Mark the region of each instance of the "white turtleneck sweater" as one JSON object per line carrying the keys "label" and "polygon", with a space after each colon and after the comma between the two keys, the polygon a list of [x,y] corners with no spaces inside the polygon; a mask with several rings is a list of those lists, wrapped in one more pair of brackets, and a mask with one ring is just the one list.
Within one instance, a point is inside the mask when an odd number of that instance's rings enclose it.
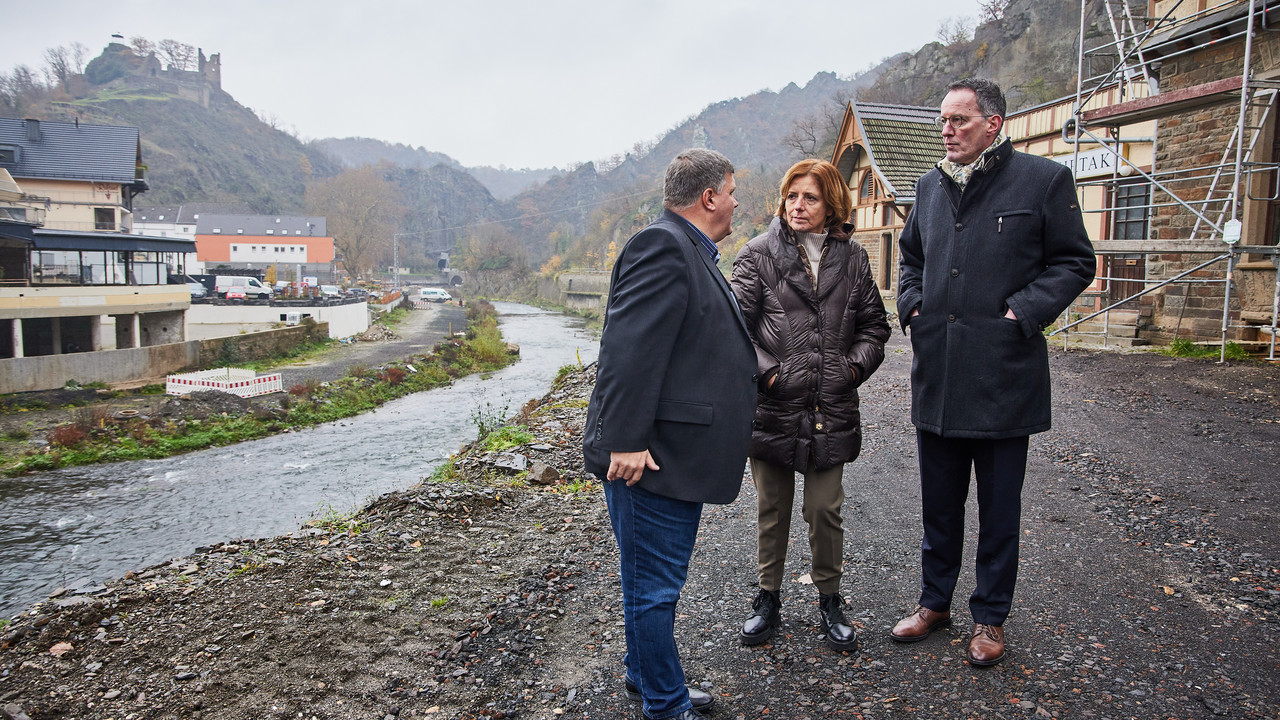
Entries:
{"label": "white turtleneck sweater", "polygon": [[815,291],[817,287],[818,269],[823,246],[827,237],[828,233],[814,233],[796,232],[797,241],[804,249],[811,268]]}

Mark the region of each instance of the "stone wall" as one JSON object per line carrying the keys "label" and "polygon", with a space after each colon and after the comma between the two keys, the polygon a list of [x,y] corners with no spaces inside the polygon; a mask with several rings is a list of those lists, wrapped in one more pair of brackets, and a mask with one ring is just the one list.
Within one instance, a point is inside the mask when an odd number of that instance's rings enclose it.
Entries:
{"label": "stone wall", "polygon": [[268,358],[303,344],[321,342],[328,338],[328,323],[305,321],[299,325],[219,338],[211,338],[199,342],[199,367],[212,367],[235,364]]}

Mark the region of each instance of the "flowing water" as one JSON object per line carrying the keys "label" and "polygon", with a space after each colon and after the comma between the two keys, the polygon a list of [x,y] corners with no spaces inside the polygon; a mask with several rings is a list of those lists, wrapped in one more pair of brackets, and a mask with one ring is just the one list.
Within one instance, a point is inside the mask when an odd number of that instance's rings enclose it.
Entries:
{"label": "flowing water", "polygon": [[475,439],[477,412],[488,418],[514,415],[527,400],[544,395],[561,366],[595,360],[599,344],[579,319],[513,303],[495,303],[504,339],[521,346],[520,362],[493,374],[460,379],[450,386],[397,399],[373,412],[310,429],[164,459],[81,467],[0,481],[0,617],[15,614],[60,586],[85,590],[126,572],[190,553],[198,547],[234,539],[272,536],[291,532],[311,518],[331,512],[347,513],[386,492],[414,486],[460,447]]}

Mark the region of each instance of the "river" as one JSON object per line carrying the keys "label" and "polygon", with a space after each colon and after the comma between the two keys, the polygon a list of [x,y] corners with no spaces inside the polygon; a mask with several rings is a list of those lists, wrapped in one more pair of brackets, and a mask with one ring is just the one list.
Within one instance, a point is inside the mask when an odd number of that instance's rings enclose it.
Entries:
{"label": "river", "polygon": [[369,413],[303,431],[152,461],[137,461],[73,468],[0,481],[0,507],[4,508],[0,542],[0,618],[15,614],[60,587],[88,590],[127,572],[191,553],[195,548],[235,539],[273,536],[291,532],[313,517],[355,510],[384,493],[414,486],[463,445],[476,439],[476,414],[511,416],[529,399],[544,395],[561,366],[595,361],[599,342],[580,319],[515,303],[495,303],[504,339],[521,347],[520,361],[498,372],[458,379],[451,386],[406,396]]}

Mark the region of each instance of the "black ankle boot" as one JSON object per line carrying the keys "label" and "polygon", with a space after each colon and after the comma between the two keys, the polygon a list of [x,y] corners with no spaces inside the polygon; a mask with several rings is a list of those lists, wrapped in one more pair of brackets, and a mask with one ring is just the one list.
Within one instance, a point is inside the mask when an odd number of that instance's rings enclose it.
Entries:
{"label": "black ankle boot", "polygon": [[820,610],[823,630],[825,634],[826,644],[832,649],[838,651],[851,651],[856,649],[858,645],[857,635],[843,611],[847,603],[837,592],[836,594],[820,594]]}
{"label": "black ankle boot", "polygon": [[761,589],[753,602],[753,614],[746,620],[740,633],[740,638],[743,645],[752,646],[767,642],[772,636],[776,627],[781,623],[780,610],[781,605],[779,591],[769,591]]}

